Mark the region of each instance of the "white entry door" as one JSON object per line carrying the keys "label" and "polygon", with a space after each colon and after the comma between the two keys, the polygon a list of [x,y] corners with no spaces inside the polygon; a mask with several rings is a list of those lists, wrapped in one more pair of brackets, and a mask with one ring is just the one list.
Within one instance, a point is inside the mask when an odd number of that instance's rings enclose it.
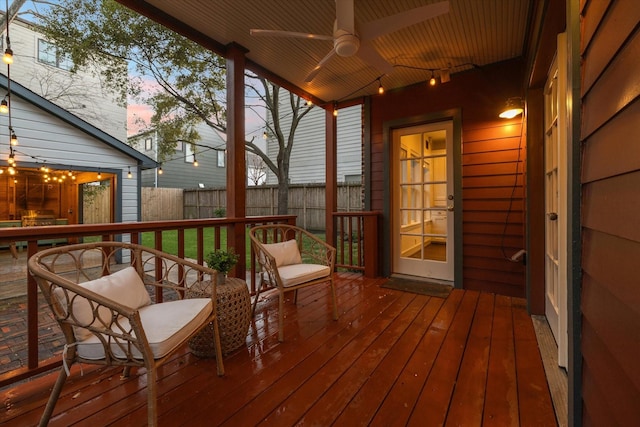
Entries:
{"label": "white entry door", "polygon": [[393,256],[392,273],[449,281],[454,280],[454,242],[453,145],[453,122],[447,121],[412,127],[397,129],[392,132],[393,150],[392,168],[393,178],[393,212],[392,216],[393,228]]}
{"label": "white entry door", "polygon": [[567,118],[566,103],[567,79],[566,34],[558,35],[558,47],[556,57],[552,65],[545,87],[545,206],[546,217],[545,226],[545,314],[558,346],[558,364],[566,368],[568,362],[567,307],[567,273],[566,269],[567,247],[566,227],[567,221],[567,173],[566,169],[567,155]]}

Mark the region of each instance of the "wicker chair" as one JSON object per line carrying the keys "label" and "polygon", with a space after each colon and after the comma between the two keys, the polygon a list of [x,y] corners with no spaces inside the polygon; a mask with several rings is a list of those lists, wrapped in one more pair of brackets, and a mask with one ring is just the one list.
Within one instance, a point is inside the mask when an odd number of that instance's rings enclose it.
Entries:
{"label": "wicker chair", "polygon": [[280,224],[273,224],[253,227],[249,233],[252,244],[252,249],[261,268],[253,309],[254,313],[260,292],[263,288],[270,287],[276,288],[279,293],[279,341],[284,341],[283,325],[284,321],[284,293],[294,291],[294,304],[297,300],[297,290],[305,287],[327,282],[331,289],[334,321],[338,319],[338,314],[333,276],[335,264],[336,249],[305,230],[295,226]]}
{"label": "wicker chair", "polygon": [[[216,345],[217,375],[224,375],[216,311],[216,271],[160,251],[138,245],[119,242],[98,242],[55,247],[38,252],[28,260],[29,271],[35,278],[64,335],[66,342],[62,356],[63,364],[40,421],[41,426],[47,425],[73,363],[82,363],[124,367],[123,377],[128,377],[131,367],[146,367],[148,403],[148,425],[157,426],[157,368],[168,360],[172,353],[205,327],[211,327]],[[205,280],[210,280],[213,285],[211,298],[184,298],[186,289]]]}

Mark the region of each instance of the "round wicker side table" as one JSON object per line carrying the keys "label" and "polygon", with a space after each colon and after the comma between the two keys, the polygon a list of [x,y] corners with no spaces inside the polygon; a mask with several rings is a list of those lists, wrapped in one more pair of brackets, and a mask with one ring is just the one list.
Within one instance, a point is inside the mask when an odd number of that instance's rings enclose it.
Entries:
{"label": "round wicker side table", "polygon": [[[251,319],[251,303],[249,291],[245,281],[237,278],[226,278],[225,283],[217,286],[217,311],[219,331],[223,356],[229,354],[245,343]],[[192,353],[199,357],[207,358],[215,357],[215,342],[213,338],[213,324],[210,324],[189,341],[189,346]],[[197,284],[187,291],[187,297],[194,298],[211,297],[211,284],[208,280]]]}

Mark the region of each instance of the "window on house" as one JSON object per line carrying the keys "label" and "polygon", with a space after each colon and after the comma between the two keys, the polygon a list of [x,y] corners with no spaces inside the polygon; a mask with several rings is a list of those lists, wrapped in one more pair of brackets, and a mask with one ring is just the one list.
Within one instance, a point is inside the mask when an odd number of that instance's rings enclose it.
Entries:
{"label": "window on house", "polygon": [[146,138],[145,141],[145,150],[147,150],[147,151],[152,149],[152,138]]}
{"label": "window on house", "polygon": [[220,167],[225,167],[225,156],[226,152],[222,150],[218,150],[217,153],[217,166]]}
{"label": "window on house", "polygon": [[45,64],[69,71],[73,66],[70,56],[61,50],[54,44],[42,39],[38,39],[38,61]]}
{"label": "window on house", "polygon": [[178,151],[183,151],[183,142],[178,142],[177,141],[175,150]]}
{"label": "window on house", "polygon": [[185,144],[184,146],[185,158],[185,162],[190,163],[194,163],[194,155],[193,146],[190,144]]}

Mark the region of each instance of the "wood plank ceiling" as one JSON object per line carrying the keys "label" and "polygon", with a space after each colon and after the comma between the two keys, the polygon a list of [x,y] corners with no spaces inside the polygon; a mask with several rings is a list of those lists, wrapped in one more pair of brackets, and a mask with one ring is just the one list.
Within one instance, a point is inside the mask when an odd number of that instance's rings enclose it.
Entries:
{"label": "wood plank ceiling", "polygon": [[[166,0],[128,1],[120,0],[123,4],[128,5],[157,20],[158,10],[223,45],[234,42],[246,48],[248,60],[282,78],[325,102],[341,101],[375,93],[378,89],[378,77],[387,90],[430,80],[432,70],[437,79],[448,70],[455,79],[455,73],[474,67],[523,56],[530,17],[530,0],[450,0],[448,13],[374,39],[373,45],[382,56],[393,65],[393,72],[384,75],[377,69],[354,57],[345,58],[334,55],[310,83],[305,83],[305,78],[333,47],[332,40],[313,40],[298,38],[251,36],[249,30],[255,28],[331,35],[336,14],[335,0],[275,0],[263,1],[241,0],[184,0],[179,2]],[[354,12],[356,24],[369,22],[418,7],[438,2],[440,0],[354,0]]]}

